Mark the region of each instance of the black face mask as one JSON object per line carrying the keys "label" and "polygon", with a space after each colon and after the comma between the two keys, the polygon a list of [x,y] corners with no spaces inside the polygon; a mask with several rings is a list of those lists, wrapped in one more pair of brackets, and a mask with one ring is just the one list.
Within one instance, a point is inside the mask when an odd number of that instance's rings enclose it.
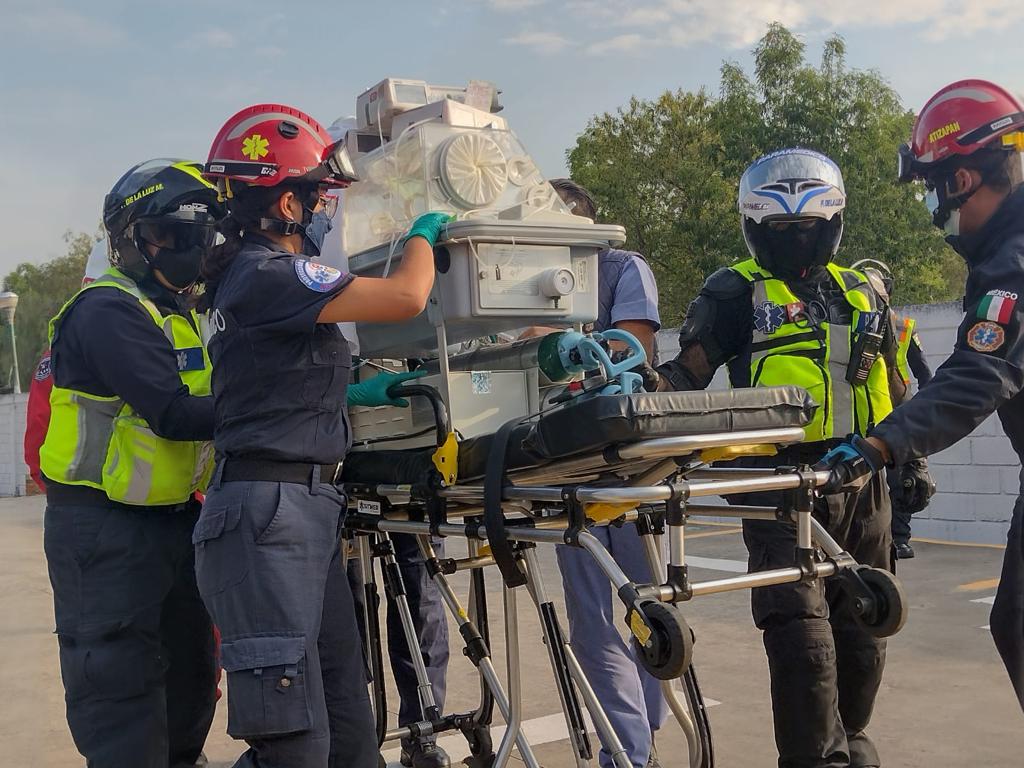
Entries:
{"label": "black face mask", "polygon": [[815,268],[824,266],[832,260],[831,244],[826,242],[826,222],[819,220],[806,230],[792,222],[785,230],[777,231],[768,226],[763,226],[763,232],[767,246],[771,254],[771,271],[778,277],[801,278],[806,276]]}
{"label": "black face mask", "polygon": [[165,280],[179,292],[184,291],[193,286],[200,279],[202,260],[207,248],[200,246],[191,246],[183,250],[158,249],[156,257],[151,257],[149,262],[152,269],[159,271]]}

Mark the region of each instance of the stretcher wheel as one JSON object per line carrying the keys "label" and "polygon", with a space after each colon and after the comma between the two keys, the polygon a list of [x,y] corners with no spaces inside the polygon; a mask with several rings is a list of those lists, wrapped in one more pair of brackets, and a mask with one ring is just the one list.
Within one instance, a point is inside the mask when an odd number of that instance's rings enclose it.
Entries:
{"label": "stretcher wheel", "polygon": [[878,638],[884,638],[896,634],[905,624],[908,613],[908,607],[902,586],[893,574],[884,569],[865,567],[856,571],[861,581],[867,588],[869,595],[853,595],[854,614],[858,622],[871,635]]}
{"label": "stretcher wheel", "polygon": [[654,601],[643,603],[640,609],[653,631],[650,644],[646,646],[640,644],[635,637],[632,641],[642,665],[653,677],[662,680],[671,680],[681,677],[689,667],[692,659],[693,643],[693,634],[679,609],[675,605]]}

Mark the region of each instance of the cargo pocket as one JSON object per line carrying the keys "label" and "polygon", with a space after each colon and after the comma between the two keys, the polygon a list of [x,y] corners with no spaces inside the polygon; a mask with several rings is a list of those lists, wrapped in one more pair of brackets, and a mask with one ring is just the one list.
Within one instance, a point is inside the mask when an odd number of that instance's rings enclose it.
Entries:
{"label": "cargo pocket", "polygon": [[197,584],[200,592],[204,596],[217,594],[243,581],[248,573],[248,559],[244,550],[244,543],[238,530],[242,508],[241,503],[216,505],[205,504],[193,531],[192,540],[195,550]]}
{"label": "cargo pocket", "polygon": [[222,642],[221,651],[222,665],[228,676],[228,734],[235,738],[247,738],[289,734],[309,730],[312,719],[310,700],[305,680],[305,638],[300,635],[266,635],[245,637]]}

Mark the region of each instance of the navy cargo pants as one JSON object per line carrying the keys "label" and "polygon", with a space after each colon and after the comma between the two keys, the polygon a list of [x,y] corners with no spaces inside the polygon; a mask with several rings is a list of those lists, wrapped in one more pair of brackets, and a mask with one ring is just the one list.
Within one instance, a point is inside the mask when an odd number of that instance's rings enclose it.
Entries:
{"label": "navy cargo pants", "polygon": [[213,484],[194,534],[199,589],[222,634],[222,663],[228,678],[228,733],[250,745],[235,764],[237,768],[377,768],[378,748],[362,660],[361,645],[351,597],[341,565],[339,538],[345,499],[333,485],[244,481]]}
{"label": "navy cargo pants", "polygon": [[1021,706],[1024,710],[1024,471],[1022,471],[1022,495],[1018,497],[1011,520],[999,584],[990,617],[991,632],[996,646],[1002,658]]}
{"label": "navy cargo pants", "polygon": [[[780,768],[875,768],[881,764],[876,748],[866,733],[884,669],[886,642],[867,634],[854,619],[850,602],[833,579],[823,584],[800,582],[753,589],[751,601],[754,622],[761,631],[769,664],[775,733]],[[858,494],[821,496],[815,500],[814,516],[859,563],[892,570],[891,507],[884,472]],[[749,519],[743,523],[743,535],[748,551],[750,572],[794,565],[795,525]],[[776,507],[782,500],[777,492],[763,492],[729,498],[732,502]],[[799,463],[781,454],[773,460],[758,460],[759,465]]]}
{"label": "navy cargo pants", "polygon": [[197,502],[177,512],[109,507],[48,504],[45,515],[44,544],[53,591],[61,670],[65,691],[68,723],[76,746],[91,768],[178,768],[193,766],[205,743],[215,709],[215,654],[211,621],[196,589],[191,533],[199,511]]}

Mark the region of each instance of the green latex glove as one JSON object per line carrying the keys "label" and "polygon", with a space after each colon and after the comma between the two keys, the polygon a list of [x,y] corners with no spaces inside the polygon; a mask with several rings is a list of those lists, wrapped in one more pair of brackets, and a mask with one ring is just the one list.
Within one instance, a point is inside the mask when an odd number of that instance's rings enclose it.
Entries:
{"label": "green latex glove", "polygon": [[440,212],[428,212],[418,217],[406,235],[405,240],[415,237],[424,237],[432,248],[436,243],[449,222],[456,218],[452,215]]}
{"label": "green latex glove", "polygon": [[427,373],[423,370],[397,373],[381,372],[367,381],[349,385],[347,389],[347,405],[372,407],[388,405],[402,407],[407,407],[409,403],[405,398],[395,398],[388,395],[388,389],[397,384],[422,377]]}

